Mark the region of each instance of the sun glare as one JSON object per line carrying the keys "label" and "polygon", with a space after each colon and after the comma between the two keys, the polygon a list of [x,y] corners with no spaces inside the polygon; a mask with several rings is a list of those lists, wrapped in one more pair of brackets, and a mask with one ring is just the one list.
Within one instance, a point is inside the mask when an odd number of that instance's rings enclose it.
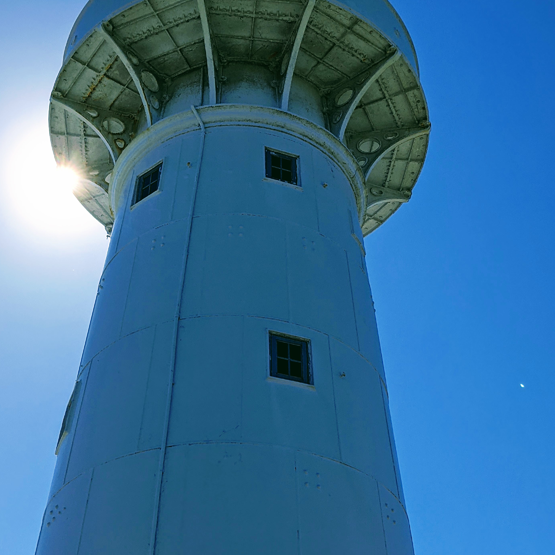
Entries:
{"label": "sun glare", "polygon": [[74,196],[72,191],[79,181],[79,175],[70,167],[57,167],[52,153],[47,130],[41,127],[31,132],[14,143],[9,157],[10,163],[6,169],[8,188],[14,213],[21,219],[28,228],[30,233],[38,233],[52,235],[74,236],[93,231],[98,231],[99,224],[87,213]]}

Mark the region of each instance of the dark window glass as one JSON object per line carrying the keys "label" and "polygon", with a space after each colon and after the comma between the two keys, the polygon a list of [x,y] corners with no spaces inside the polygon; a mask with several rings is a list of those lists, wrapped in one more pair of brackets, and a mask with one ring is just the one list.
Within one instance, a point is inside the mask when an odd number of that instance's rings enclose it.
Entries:
{"label": "dark window glass", "polygon": [[160,179],[162,167],[161,163],[154,168],[141,175],[137,178],[134,201],[133,204],[136,204],[159,189]]}
{"label": "dark window glass", "polygon": [[269,149],[266,149],[266,177],[295,185],[299,185],[298,181],[297,162],[297,157],[273,151]]}
{"label": "dark window glass", "polygon": [[270,334],[270,372],[272,376],[310,384],[311,380],[308,352],[308,342],[304,340],[295,338],[281,336],[274,334]]}

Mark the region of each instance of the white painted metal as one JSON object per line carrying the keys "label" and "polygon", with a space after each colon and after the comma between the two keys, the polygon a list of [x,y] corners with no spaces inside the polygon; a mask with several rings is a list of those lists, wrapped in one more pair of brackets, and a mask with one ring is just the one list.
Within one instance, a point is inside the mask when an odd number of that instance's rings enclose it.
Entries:
{"label": "white painted metal", "polygon": [[342,91],[347,91],[353,96],[352,100],[348,102],[340,116],[338,122],[332,122],[332,130],[336,133],[340,140],[344,139],[345,133],[354,111],[359,104],[366,93],[370,88],[383,73],[396,62],[400,55],[399,50],[394,50],[368,72],[344,84],[331,93],[330,99],[333,103],[337,95],[341,95]]}
{"label": "white painted metal", "polygon": [[[53,147],[59,160],[75,164],[85,175],[77,198],[113,233],[76,384],[57,447],[58,461],[36,555],[172,555],[176,553],[279,555],[409,555],[413,553],[388,408],[387,389],[365,259],[362,224],[366,233],[381,217],[372,211],[381,202],[391,213],[408,198],[416,177],[397,180],[391,166],[402,164],[414,176],[424,159],[426,135],[418,127],[427,114],[410,58],[411,40],[387,2],[374,0],[359,15],[353,2],[279,2],[279,8],[253,1],[234,5],[226,0],[162,0],[143,2],[92,0],[74,28],[50,112]],[[314,383],[302,384],[270,377],[269,332],[308,340]],[[374,76],[358,84],[340,132],[324,123],[329,114],[324,102],[335,89],[318,83],[349,82],[373,66]],[[265,148],[298,156],[298,184],[294,185],[266,178]],[[137,177],[162,162],[159,191],[133,205]],[[137,114],[138,123],[118,152],[125,131],[95,123],[116,113]],[[272,64],[292,44],[282,98],[279,93],[282,69]],[[155,118],[149,118],[152,91],[159,104]],[[88,140],[89,149],[84,156],[73,137]],[[399,44],[387,38],[398,24]],[[217,96],[214,57],[220,57]],[[328,46],[320,29],[328,21]],[[404,56],[385,57],[395,46]],[[376,32],[365,34],[374,15]],[[288,34],[278,40],[275,26]],[[349,79],[332,77],[341,70]]]}
{"label": "white painted metal", "polygon": [[216,104],[217,91],[215,71],[216,71],[215,62],[210,31],[210,27],[205,2],[205,0],[197,0],[201,22],[207,63],[207,68],[209,84],[209,104]]}
{"label": "white painted metal", "polygon": [[289,100],[293,77],[299,53],[307,26],[316,2],[316,0],[308,0],[307,4],[299,24],[290,52],[286,53],[288,60],[284,81],[281,103],[281,109],[287,111],[289,108]]}

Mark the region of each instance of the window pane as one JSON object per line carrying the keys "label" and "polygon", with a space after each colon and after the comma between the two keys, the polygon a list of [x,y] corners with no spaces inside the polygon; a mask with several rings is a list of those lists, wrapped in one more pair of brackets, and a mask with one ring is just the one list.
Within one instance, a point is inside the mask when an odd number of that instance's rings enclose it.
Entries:
{"label": "window pane", "polygon": [[308,384],[312,383],[311,375],[309,364],[308,341],[300,338],[279,336],[270,332],[269,338],[270,350],[270,375],[278,377],[282,379],[288,379]]}
{"label": "window pane", "polygon": [[136,184],[135,195],[135,203],[142,200],[158,190],[162,165],[161,163],[158,166],[138,177]]}
{"label": "window pane", "polygon": [[300,362],[296,362],[292,361],[290,363],[290,375],[293,377],[302,379],[302,366]]}
{"label": "window pane", "polygon": [[273,152],[267,149],[266,152],[266,176],[276,180],[293,184],[297,184],[297,158],[294,156]]}
{"label": "window pane", "polygon": [[292,360],[299,361],[299,363],[302,359],[302,347],[299,345],[290,344],[290,357]]}
{"label": "window pane", "polygon": [[280,374],[285,375],[289,375],[288,361],[285,359],[278,359],[277,362],[277,373]]}
{"label": "window pane", "polygon": [[278,357],[288,358],[289,356],[289,349],[288,351],[289,344],[285,342],[277,340],[277,353]]}

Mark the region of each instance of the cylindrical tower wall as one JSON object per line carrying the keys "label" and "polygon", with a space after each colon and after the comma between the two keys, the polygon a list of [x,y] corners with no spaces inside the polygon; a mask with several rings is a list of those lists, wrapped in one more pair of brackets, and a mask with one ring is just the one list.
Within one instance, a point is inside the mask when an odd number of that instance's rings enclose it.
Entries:
{"label": "cylindrical tower wall", "polygon": [[82,178],[74,195],[112,236],[75,389],[66,412],[57,448],[58,461],[37,551],[38,555],[172,555],[176,553],[299,555],[345,554],[411,555],[413,551],[389,417],[388,396],[364,254],[363,236],[371,233],[409,199],[425,159],[430,125],[413,45],[403,24],[387,0],[90,0],[73,28],[51,99],[49,128],[57,162],[73,167]]}
{"label": "cylindrical tower wall", "polygon": [[[406,555],[412,551],[392,437],[384,375],[357,214],[357,196],[348,168],[349,156],[337,140],[313,124],[302,127],[294,116],[282,116],[269,109],[232,106],[200,109],[204,132],[191,112],[155,124],[126,151],[113,172],[112,200],[117,209],[114,230],[83,357],[82,367],[59,447],[59,458],[37,554],[135,554],[220,553],[316,554],[329,553]],[[310,385],[270,376],[269,336],[273,333],[308,341],[312,376]],[[298,178],[296,186],[266,177],[266,148],[298,157]],[[137,177],[162,162],[159,191],[133,205]]]}

